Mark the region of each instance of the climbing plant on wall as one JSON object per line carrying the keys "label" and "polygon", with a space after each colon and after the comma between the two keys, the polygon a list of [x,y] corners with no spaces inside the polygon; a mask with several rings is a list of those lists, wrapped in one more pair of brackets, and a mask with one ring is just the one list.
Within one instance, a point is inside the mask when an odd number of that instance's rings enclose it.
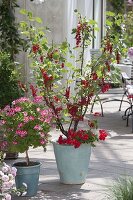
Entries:
{"label": "climbing plant on wall", "polygon": [[15,8],[19,7],[17,3],[17,0],[2,0],[0,4],[0,49],[1,51],[9,53],[12,61],[14,61],[15,55],[18,54],[19,51],[23,41],[20,37],[18,30],[18,25],[15,20]]}
{"label": "climbing plant on wall", "polygon": [[18,25],[15,20],[15,9],[18,7],[17,0],[1,0],[0,3],[0,78],[0,108],[2,108],[6,105],[11,103],[10,102],[14,99],[19,98],[20,94],[18,86],[18,79],[17,70],[18,66],[16,66],[16,56],[19,52],[22,46],[23,42],[23,41],[20,37],[18,29]]}

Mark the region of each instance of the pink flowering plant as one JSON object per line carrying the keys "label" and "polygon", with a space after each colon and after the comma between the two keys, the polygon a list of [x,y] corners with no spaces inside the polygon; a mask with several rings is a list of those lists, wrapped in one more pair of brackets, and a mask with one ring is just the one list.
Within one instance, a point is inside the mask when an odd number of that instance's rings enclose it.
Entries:
{"label": "pink flowering plant", "polygon": [[15,190],[14,185],[14,181],[16,174],[16,169],[15,167],[11,167],[5,163],[3,163],[1,167],[0,174],[0,199],[7,200],[11,200],[11,195]]}
{"label": "pink flowering plant", "polygon": [[52,118],[52,113],[50,107],[49,109],[45,109],[40,103],[42,101],[42,97],[37,96],[32,100],[28,99],[30,98],[22,97],[12,102],[12,107],[8,106],[7,106],[3,109],[0,111],[1,121],[1,128],[3,128],[5,141],[1,141],[1,148],[3,148],[3,150],[6,146],[10,152],[18,152],[22,153],[25,152],[26,154],[26,162],[28,166],[30,162],[28,153],[29,147],[38,148],[36,147],[41,146],[45,149],[46,146],[49,141],[50,136],[48,132],[50,131],[51,122]]}
{"label": "pink flowering plant", "polygon": [[[106,37],[104,42],[101,56],[96,60],[86,63],[85,56],[86,51],[92,41],[93,35],[93,31],[97,31],[97,23],[92,20],[88,20],[75,10],[78,18],[78,22],[77,27],[72,30],[73,38],[75,38],[75,46],[72,51],[67,41],[63,42],[59,46],[52,44],[52,46],[48,45],[48,41],[45,33],[39,28],[34,27],[32,22],[37,20],[29,11],[22,11],[22,13],[28,16],[29,22],[20,22],[22,33],[26,36],[29,43],[28,50],[29,56],[32,60],[32,67],[37,86],[43,99],[45,106],[52,110],[56,126],[62,133],[59,137],[58,142],[60,144],[72,145],[77,149],[82,143],[90,144],[94,146],[96,141],[105,140],[107,134],[105,130],[99,130],[98,134],[94,133],[97,127],[97,123],[95,119],[86,119],[86,114],[94,99],[96,96],[98,99],[99,92],[103,93],[109,90],[110,85],[108,80],[116,81],[118,77],[119,77],[112,64],[114,60],[113,47],[108,36]],[[67,60],[68,55],[70,56],[69,60],[75,59],[76,63],[75,66]],[[80,128],[80,124],[86,121],[86,128]],[[73,53],[77,51],[78,58],[74,58]]]}
{"label": "pink flowering plant", "polygon": [[27,186],[24,182],[23,184],[23,187],[19,190],[18,191],[14,185],[15,179],[15,178],[17,170],[16,168],[8,165],[4,162],[3,161],[3,152],[0,152],[0,199],[5,200],[11,200],[11,198],[12,194],[16,194],[17,196],[24,195],[25,195],[26,190]]}

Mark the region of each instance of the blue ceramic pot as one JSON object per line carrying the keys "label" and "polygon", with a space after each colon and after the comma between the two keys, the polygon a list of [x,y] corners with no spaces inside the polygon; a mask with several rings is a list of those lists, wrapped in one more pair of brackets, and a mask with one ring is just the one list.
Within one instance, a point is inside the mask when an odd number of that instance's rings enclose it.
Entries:
{"label": "blue ceramic pot", "polygon": [[[41,163],[37,162],[32,162],[32,165],[30,166],[24,166],[24,162],[17,162],[19,163],[14,163],[14,165],[13,165],[17,170],[17,174],[15,178],[16,187],[17,189],[21,189],[23,187],[23,183],[26,183],[27,185],[27,192],[26,196],[35,196],[37,194],[39,178],[40,170]],[[22,163],[22,167],[21,165]]]}
{"label": "blue ceramic pot", "polygon": [[53,142],[54,151],[57,165],[58,173],[59,171],[60,179],[61,183],[68,184],[82,184],[85,182],[88,172],[88,168],[90,159],[91,151],[91,146],[87,144],[83,144],[78,148],[74,148],[73,146],[67,145],[60,145],[55,142]]}

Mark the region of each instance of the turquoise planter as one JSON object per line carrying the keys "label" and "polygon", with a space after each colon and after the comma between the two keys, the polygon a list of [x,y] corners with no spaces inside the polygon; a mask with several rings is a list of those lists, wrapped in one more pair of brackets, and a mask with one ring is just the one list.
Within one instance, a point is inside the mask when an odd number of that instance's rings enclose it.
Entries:
{"label": "turquoise planter", "polygon": [[88,168],[90,159],[91,151],[91,146],[87,144],[83,144],[78,148],[74,148],[73,146],[65,145],[60,145],[56,143],[53,142],[54,151],[57,165],[57,168],[59,172],[60,178],[61,183],[68,184],[82,184],[85,182],[88,172]]}
{"label": "turquoise planter", "polygon": [[[26,196],[35,196],[37,194],[39,178],[40,170],[41,163],[37,162],[32,162],[35,164],[31,166],[21,166],[21,162],[17,162],[19,163],[15,163],[13,166],[17,168],[17,174],[15,178],[16,187],[17,189],[21,189],[23,187],[23,183],[26,183],[27,185],[27,192]],[[23,162],[22,163],[23,165]]]}

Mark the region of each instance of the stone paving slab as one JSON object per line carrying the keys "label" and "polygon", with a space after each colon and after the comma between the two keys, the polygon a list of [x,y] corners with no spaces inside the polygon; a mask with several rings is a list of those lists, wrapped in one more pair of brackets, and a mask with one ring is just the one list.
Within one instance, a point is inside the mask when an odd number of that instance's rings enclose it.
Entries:
{"label": "stone paving slab", "polygon": [[[87,178],[85,184],[79,185],[65,185],[60,183],[53,150],[52,144],[48,145],[47,152],[43,152],[42,148],[32,149],[30,151],[30,156],[33,160],[37,160],[42,163],[41,168],[40,178],[38,192],[36,197],[14,197],[13,200],[37,200],[35,199],[42,200],[107,200],[108,188],[113,182],[113,181],[122,176],[133,176],[133,134],[131,131],[131,118],[129,121],[129,127],[126,127],[126,121],[122,120],[122,116],[125,109],[130,105],[123,102],[122,111],[118,111],[120,102],[112,102],[114,101],[103,104],[104,110],[104,117],[98,117],[98,123],[100,129],[105,129],[109,132],[109,136],[105,142],[98,143],[96,147],[92,149],[90,164]],[[117,94],[117,89],[115,95],[107,93],[107,96],[112,98],[114,97],[121,98],[121,94]],[[95,104],[93,112],[101,112],[99,104]],[[88,113],[86,116],[86,119],[95,117],[93,115]],[[23,160],[24,154],[20,154],[18,158]],[[57,132],[53,132],[53,138],[58,136]],[[8,160],[7,163],[13,163],[13,160]]]}

